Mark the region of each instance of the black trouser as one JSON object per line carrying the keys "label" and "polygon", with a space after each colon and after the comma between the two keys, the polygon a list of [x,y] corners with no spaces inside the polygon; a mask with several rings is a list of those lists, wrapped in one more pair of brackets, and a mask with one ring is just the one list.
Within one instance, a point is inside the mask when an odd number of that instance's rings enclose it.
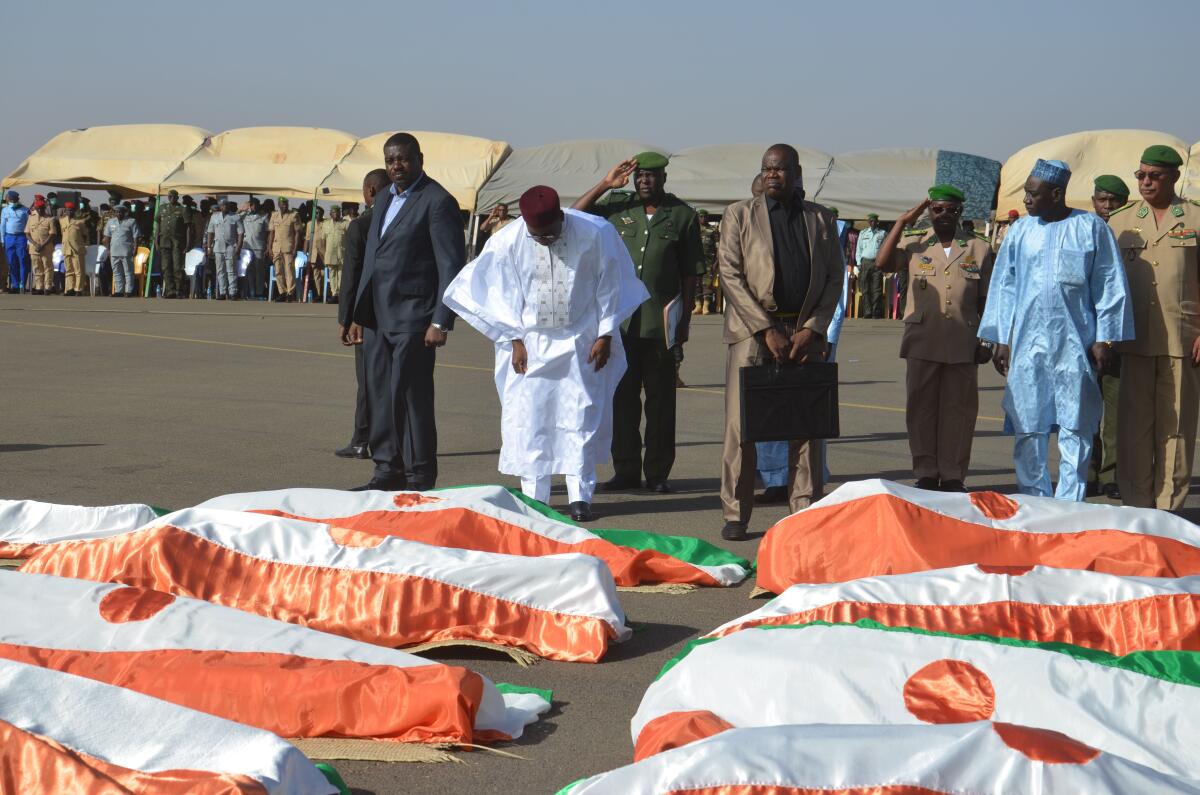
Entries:
{"label": "black trouser", "polygon": [[267,282],[269,262],[265,258],[263,250],[246,247],[251,256],[246,273],[246,286],[248,297],[257,298],[265,297],[267,293]]}
{"label": "black trouser", "polygon": [[364,351],[369,413],[369,436],[376,477],[389,478],[406,475],[409,487],[418,490],[433,489],[437,477],[437,438],[434,407],[434,379],[435,349],[424,344],[424,332],[385,332],[364,328]]}
{"label": "black trouser", "polygon": [[354,424],[354,430],[350,445],[357,446],[366,446],[369,442],[369,414],[367,397],[366,357],[363,344],[352,346],[354,350],[356,381],[356,398]]}
{"label": "black trouser", "polygon": [[[667,349],[662,339],[632,337],[621,334],[628,362],[627,370],[619,383],[614,397],[612,455],[616,477],[639,480],[643,471],[648,482],[664,481],[668,478],[675,458],[676,390],[676,365],[674,353]],[[640,430],[643,407],[641,395],[644,388],[645,394],[646,423],[644,460]]]}
{"label": "black trouser", "polygon": [[877,268],[875,259],[864,258],[860,263],[860,272],[859,276],[862,295],[862,303],[860,307],[860,317],[878,319],[885,318],[883,288],[883,273]]}

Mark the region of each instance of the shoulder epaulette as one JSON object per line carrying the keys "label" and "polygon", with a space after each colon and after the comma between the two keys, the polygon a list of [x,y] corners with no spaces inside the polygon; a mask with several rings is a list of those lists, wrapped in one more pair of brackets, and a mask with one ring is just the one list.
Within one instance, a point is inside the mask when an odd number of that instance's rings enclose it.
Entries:
{"label": "shoulder epaulette", "polygon": [[920,236],[926,234],[927,229],[913,229],[909,230],[904,230],[901,235],[904,237]]}
{"label": "shoulder epaulette", "polygon": [[1192,204],[1198,206],[1200,206],[1200,201],[1192,199],[1188,199],[1187,201]]}
{"label": "shoulder epaulette", "polygon": [[977,232],[972,232],[973,236],[977,239],[986,242],[990,242],[990,239],[985,235],[981,233]]}
{"label": "shoulder epaulette", "polygon": [[1111,212],[1109,216],[1110,218],[1115,215],[1133,206],[1136,202],[1129,202],[1121,207]]}

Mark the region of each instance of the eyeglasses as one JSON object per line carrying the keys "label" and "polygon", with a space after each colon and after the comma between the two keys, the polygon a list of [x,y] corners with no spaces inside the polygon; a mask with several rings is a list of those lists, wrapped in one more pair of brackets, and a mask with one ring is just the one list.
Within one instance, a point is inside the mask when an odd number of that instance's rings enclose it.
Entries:
{"label": "eyeglasses", "polygon": [[555,242],[561,236],[561,232],[542,235],[537,235],[527,232],[527,237],[543,245],[549,245]]}
{"label": "eyeglasses", "polygon": [[1168,177],[1168,172],[1159,171],[1151,172],[1139,170],[1133,174],[1138,182],[1147,180],[1154,181],[1161,181]]}

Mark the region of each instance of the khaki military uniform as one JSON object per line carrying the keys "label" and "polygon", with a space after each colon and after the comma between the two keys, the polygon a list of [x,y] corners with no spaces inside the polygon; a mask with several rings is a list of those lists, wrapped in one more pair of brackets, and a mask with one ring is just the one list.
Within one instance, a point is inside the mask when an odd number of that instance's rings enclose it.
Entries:
{"label": "khaki military uniform", "polygon": [[191,219],[191,212],[182,204],[172,204],[164,202],[160,205],[157,243],[163,277],[163,296],[168,297],[180,294],[183,289],[185,277],[184,262]]}
{"label": "khaki military uniform", "polygon": [[[642,200],[636,193],[615,190],[595,205],[593,212],[607,218],[617,229],[651,297],[622,325],[622,340],[629,365],[614,394],[612,455],[616,478],[640,481],[644,469],[646,481],[651,484],[666,481],[675,461],[676,390],[676,353],[667,347],[664,326],[664,308],[674,299],[686,304],[685,310],[692,309],[693,295],[681,294],[684,279],[704,276],[705,270],[697,212],[670,193],[666,195],[652,217],[647,217]],[[641,430],[643,389],[645,393],[646,430],[644,456]]]}
{"label": "khaki military uniform", "polygon": [[302,222],[294,209],[287,212],[275,211],[270,215],[269,228],[273,235],[270,253],[275,270],[276,288],[280,296],[295,295],[295,262],[296,240],[302,229]]}
{"label": "khaki military uniform", "polygon": [[349,221],[344,219],[337,221],[330,219],[323,221],[318,231],[318,244],[321,248],[324,265],[329,269],[330,289],[330,296],[339,295],[340,289],[341,269],[343,261],[344,240]]}
{"label": "khaki military uniform", "polygon": [[906,394],[906,420],[915,477],[964,481],[968,471],[978,408],[977,366],[975,362],[979,321],[993,266],[993,254],[987,241],[959,229],[947,255],[937,236],[931,229],[904,231],[894,257],[896,270],[908,270],[908,300],[905,311],[900,356],[907,361]]}
{"label": "khaki military uniform", "polygon": [[35,209],[28,217],[25,233],[27,238],[32,268],[32,289],[48,291],[53,289],[53,265],[54,239],[59,230],[57,219],[51,214],[42,217]]}
{"label": "khaki military uniform", "polygon": [[1120,247],[1130,287],[1136,339],[1118,344],[1122,359],[1118,404],[1118,483],[1124,503],[1133,506],[1176,510],[1182,507],[1188,491],[1197,426],[1197,412],[1200,399],[1200,372],[1191,364],[1192,347],[1200,333],[1200,262],[1197,236],[1200,232],[1200,206],[1176,198],[1159,223],[1149,205],[1140,200],[1111,215],[1109,222]]}
{"label": "khaki military uniform", "polygon": [[83,264],[86,251],[90,218],[85,215],[69,215],[60,219],[65,276],[64,292],[76,291],[82,292],[84,288],[84,271]]}

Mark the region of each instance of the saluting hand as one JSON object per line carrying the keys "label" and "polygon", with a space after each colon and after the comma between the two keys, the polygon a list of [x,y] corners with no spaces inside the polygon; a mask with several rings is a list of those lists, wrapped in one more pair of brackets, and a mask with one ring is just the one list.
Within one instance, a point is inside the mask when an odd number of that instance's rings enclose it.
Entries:
{"label": "saluting hand", "polygon": [[595,363],[595,372],[601,370],[607,363],[610,357],[611,351],[611,337],[605,336],[599,338],[593,345],[590,351],[587,363]]}
{"label": "saluting hand", "polygon": [[605,180],[610,189],[619,189],[624,187],[628,182],[630,177],[637,166],[636,158],[631,158],[618,164],[606,175]]}
{"label": "saluting hand", "polygon": [[901,228],[915,224],[918,220],[931,204],[930,199],[925,199],[919,204],[909,210],[899,217],[897,223]]}

